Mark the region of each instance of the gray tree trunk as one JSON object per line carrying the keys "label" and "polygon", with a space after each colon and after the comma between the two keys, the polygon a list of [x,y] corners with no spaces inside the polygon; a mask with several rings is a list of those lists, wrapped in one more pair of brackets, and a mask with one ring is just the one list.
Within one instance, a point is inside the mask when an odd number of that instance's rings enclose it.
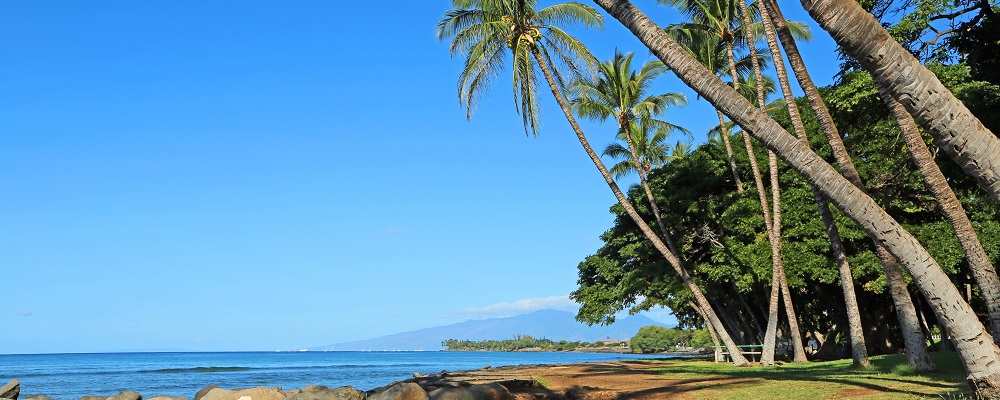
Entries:
{"label": "gray tree trunk", "polygon": [[599,157],[589,144],[582,130],[579,126],[566,100],[563,96],[544,58],[536,48],[532,52],[536,62],[542,72],[555,99],[559,105],[585,151],[598,169],[619,202],[647,238],[675,270],[692,293],[696,302],[716,329],[721,339],[729,351],[734,365],[739,366],[745,366],[749,364],[710,305],[702,290],[697,285],[678,259],[645,222],[631,204],[615,182]]}
{"label": "gray tree trunk", "polygon": [[[860,190],[865,191],[865,187],[848,153],[836,126],[827,108],[809,74],[798,50],[797,45],[788,28],[786,21],[777,4],[772,0],[764,0],[771,15],[779,38],[795,75],[820,123],[843,175]],[[917,315],[909,295],[904,298],[895,298],[898,293],[907,293],[905,280],[893,278],[899,276],[897,260],[875,239],[876,254],[879,258],[885,271],[896,270],[894,274],[887,273],[887,279],[896,309],[905,343],[922,343],[923,335],[913,336],[920,331],[919,325],[913,325]],[[909,365],[916,370],[934,370],[936,367],[925,346],[905,346],[906,353]]]}
{"label": "gray tree trunk", "polygon": [[896,101],[884,90],[880,90],[880,95],[897,120],[912,158],[920,171],[926,185],[935,197],[942,212],[954,229],[973,276],[980,287],[989,314],[994,342],[1000,344],[1000,278],[986,253],[962,205],[948,184],[945,177],[935,162],[912,118],[900,103]]}
{"label": "gray tree trunk", "polygon": [[1000,139],[988,129],[925,67],[908,51],[892,38],[882,25],[854,0],[800,0],[803,6],[824,30],[830,33],[838,44],[872,74],[876,86],[883,88],[905,107],[918,123],[934,137],[940,147],[971,176],[977,179],[980,185],[996,201],[1000,201]]}
{"label": "gray tree trunk", "polygon": [[[798,319],[794,309],[793,303],[784,270],[780,252],[781,246],[781,226],[780,195],[777,164],[776,158],[773,152],[768,151],[769,159],[773,205],[773,215],[774,221],[772,226],[773,238],[777,248],[772,243],[772,252],[777,261],[776,262],[779,273],[777,281],[780,285],[789,326],[789,339],[792,343],[793,351],[793,362],[807,362],[798,324]],[[766,106],[764,97],[763,78],[761,68],[757,58],[756,47],[751,40],[750,53],[757,83],[757,93],[758,107],[761,111],[766,113]],[[744,27],[748,38],[753,38],[749,13],[746,4],[743,0],[738,1],[744,21]],[[777,49],[773,29],[769,23],[762,23],[772,52]],[[784,76],[787,87],[787,75],[782,74],[785,65],[776,65],[781,61],[780,52],[775,60],[776,68],[780,67],[779,72],[779,79]],[[766,8],[758,7],[763,21],[769,20]],[[802,120],[798,117],[797,107],[793,116],[793,125],[797,119],[800,129]],[[791,107],[794,107],[794,98]]]}
{"label": "gray tree trunk", "polygon": [[[831,250],[837,265],[845,300],[846,313],[848,317],[848,328],[854,364],[866,367],[870,365],[868,358],[854,286],[852,273],[838,229],[835,224],[827,202],[817,188],[812,187],[812,192],[831,244]],[[770,15],[766,6],[759,7],[766,38],[772,57],[784,99],[787,106],[795,133],[805,146],[809,146],[808,138],[790,84],[784,62],[771,21]],[[787,280],[783,280],[783,286],[786,302],[790,304],[787,290]],[[758,82],[758,92],[763,92],[762,83]],[[796,361],[805,361],[804,350],[801,355],[802,359]],[[792,329],[793,338],[797,329]]]}
{"label": "gray tree trunk", "polygon": [[730,132],[726,125],[724,116],[720,111],[716,110],[720,123],[720,136],[722,137],[727,153],[729,164],[738,193],[743,193],[744,191],[743,185],[739,175],[737,166],[735,160],[735,158],[730,139]]}
{"label": "gray tree trunk", "polygon": [[930,304],[936,315],[949,330],[967,373],[967,378],[970,385],[984,395],[1000,395],[1000,351],[961,294],[922,245],[868,196],[841,176],[837,171],[763,113],[757,110],[730,87],[726,85],[692,57],[653,22],[629,2],[624,0],[593,0],[627,28],[683,81],[733,120],[751,131],[754,136],[781,157],[872,237],[882,242],[890,252],[900,260]]}

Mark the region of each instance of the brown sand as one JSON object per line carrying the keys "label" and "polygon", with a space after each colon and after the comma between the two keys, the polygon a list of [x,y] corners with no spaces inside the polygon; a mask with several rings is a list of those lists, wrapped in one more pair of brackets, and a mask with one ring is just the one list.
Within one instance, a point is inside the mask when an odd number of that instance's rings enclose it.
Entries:
{"label": "brown sand", "polygon": [[560,399],[605,400],[633,399],[639,400],[666,399],[687,399],[692,391],[709,386],[731,383],[743,383],[755,381],[751,378],[730,378],[708,377],[701,379],[681,379],[658,374],[650,370],[664,364],[626,361],[556,365],[544,365],[491,368],[469,371],[450,372],[412,379],[428,389],[443,386],[459,386],[498,382],[508,387],[516,399],[523,400]]}

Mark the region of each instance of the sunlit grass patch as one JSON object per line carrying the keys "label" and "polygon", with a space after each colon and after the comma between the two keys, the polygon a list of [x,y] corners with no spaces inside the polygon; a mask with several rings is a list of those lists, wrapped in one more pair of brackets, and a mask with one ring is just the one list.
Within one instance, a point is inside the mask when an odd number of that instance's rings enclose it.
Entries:
{"label": "sunlit grass patch", "polygon": [[747,398],[802,399],[853,398],[876,399],[922,398],[966,398],[972,395],[965,383],[965,374],[956,353],[933,353],[934,359],[938,366],[937,371],[923,372],[913,371],[907,364],[904,355],[875,356],[871,358],[872,366],[865,368],[855,367],[850,360],[802,363],[784,363],[771,367],[735,367],[730,364],[715,363],[710,361],[678,360],[660,361],[654,372],[681,380],[680,385],[690,386],[682,391],[694,398],[742,399]]}

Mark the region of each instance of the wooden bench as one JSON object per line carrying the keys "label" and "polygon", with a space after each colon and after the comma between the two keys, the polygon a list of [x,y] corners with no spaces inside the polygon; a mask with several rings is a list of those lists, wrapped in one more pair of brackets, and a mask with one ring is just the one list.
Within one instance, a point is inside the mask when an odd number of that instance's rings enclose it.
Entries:
{"label": "wooden bench", "polygon": [[[738,347],[741,353],[751,361],[759,363],[763,348],[762,345],[739,345]],[[730,352],[723,346],[713,346],[715,353],[715,362],[731,362]],[[753,359],[755,355],[757,359]]]}

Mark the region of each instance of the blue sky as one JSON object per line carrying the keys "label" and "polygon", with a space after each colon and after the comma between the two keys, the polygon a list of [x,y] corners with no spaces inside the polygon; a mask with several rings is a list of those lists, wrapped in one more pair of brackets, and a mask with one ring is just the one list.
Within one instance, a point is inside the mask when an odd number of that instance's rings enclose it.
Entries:
{"label": "blue sky", "polygon": [[[599,235],[613,223],[608,209],[615,201],[551,100],[543,101],[541,137],[526,137],[514,109],[508,80],[501,79],[470,122],[457,102],[455,83],[461,66],[434,37],[433,27],[450,2],[206,1],[41,1],[0,2],[0,215],[0,267],[6,283],[0,313],[0,353],[83,352],[148,349],[227,350],[270,350],[321,345],[482,318],[516,314],[542,308],[574,309],[565,296],[575,288],[577,263],[600,247]],[[666,118],[693,131],[697,143],[717,120],[712,109],[672,76],[661,77],[656,90],[687,93],[692,106],[667,113]],[[649,53],[610,17],[604,32],[576,32],[602,60],[610,57],[616,47],[646,60]],[[830,84],[837,63],[830,38],[813,26],[818,39],[802,46],[817,83]],[[677,22],[676,16],[651,0],[636,3],[661,24]],[[584,123],[595,148],[611,142],[610,127]],[[785,4],[787,17],[808,20],[796,2]],[[671,322],[668,311],[651,312],[654,319]]]}

